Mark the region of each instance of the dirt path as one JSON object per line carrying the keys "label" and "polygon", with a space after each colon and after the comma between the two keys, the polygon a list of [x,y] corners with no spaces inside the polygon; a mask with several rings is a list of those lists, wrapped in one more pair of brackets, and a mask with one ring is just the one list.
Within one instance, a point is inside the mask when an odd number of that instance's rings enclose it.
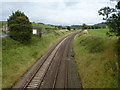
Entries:
{"label": "dirt path", "polygon": [[38,60],[26,74],[22,77],[20,81],[15,84],[13,88],[24,88],[22,89],[31,88],[81,88],[82,90],[82,85],[80,81],[80,79],[76,70],[76,66],[74,58],[73,47],[73,40],[74,36],[79,32],[72,34],[71,34],[67,36],[62,39],[55,45],[44,55]]}

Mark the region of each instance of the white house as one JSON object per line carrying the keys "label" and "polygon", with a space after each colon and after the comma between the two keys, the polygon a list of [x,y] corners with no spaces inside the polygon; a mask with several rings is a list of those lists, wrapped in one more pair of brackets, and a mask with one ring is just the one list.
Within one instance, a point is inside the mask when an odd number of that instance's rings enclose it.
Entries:
{"label": "white house", "polygon": [[33,34],[37,34],[37,29],[33,29]]}
{"label": "white house", "polygon": [[[2,31],[3,32],[8,33],[9,32],[8,29],[8,25],[6,24],[4,25],[3,25],[1,29]],[[32,26],[32,33],[34,34],[38,34],[38,30],[36,26]]]}
{"label": "white house", "polygon": [[32,33],[34,34],[38,34],[38,31],[36,26],[33,26],[32,29]]}

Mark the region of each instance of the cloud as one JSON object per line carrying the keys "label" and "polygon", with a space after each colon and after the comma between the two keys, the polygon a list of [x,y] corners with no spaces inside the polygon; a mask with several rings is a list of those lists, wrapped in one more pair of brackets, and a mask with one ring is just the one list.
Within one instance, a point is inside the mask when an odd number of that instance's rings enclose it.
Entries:
{"label": "cloud", "polygon": [[4,2],[2,2],[2,5],[5,7],[2,9],[2,13],[3,17],[2,20],[5,20],[10,16],[12,11],[20,10],[21,11],[25,13],[30,19],[30,21],[40,22],[52,24],[56,24],[61,25],[59,24],[65,25],[80,24],[84,23],[89,24],[93,24],[97,23],[102,22],[102,18],[98,15],[98,10],[103,7],[105,6],[109,6],[113,7],[116,5],[108,0],[94,0],[94,3],[93,0],[75,0],[73,3],[73,0],[51,0],[48,2],[46,2],[47,0],[36,2],[30,2],[34,0],[29,0],[29,2],[12,2],[15,1],[17,0],[9,0],[10,2],[6,2],[7,0]]}
{"label": "cloud", "polygon": [[118,1],[116,2],[120,1],[120,0],[109,0],[112,1]]}

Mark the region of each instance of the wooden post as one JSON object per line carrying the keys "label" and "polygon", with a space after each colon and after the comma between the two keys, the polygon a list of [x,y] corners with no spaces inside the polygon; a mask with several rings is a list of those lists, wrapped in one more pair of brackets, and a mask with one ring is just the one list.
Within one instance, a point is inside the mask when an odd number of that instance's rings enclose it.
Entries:
{"label": "wooden post", "polygon": [[42,35],[42,28],[38,28],[38,35],[41,39]]}

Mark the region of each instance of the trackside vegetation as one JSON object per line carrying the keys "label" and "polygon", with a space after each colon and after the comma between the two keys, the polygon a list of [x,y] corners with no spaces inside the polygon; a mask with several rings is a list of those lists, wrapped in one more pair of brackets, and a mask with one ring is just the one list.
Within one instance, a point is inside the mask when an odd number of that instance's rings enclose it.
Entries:
{"label": "trackside vegetation", "polygon": [[74,31],[62,31],[64,32],[60,31],[51,31],[51,32],[44,34],[43,34],[42,38],[40,38],[36,35],[33,35],[31,39],[31,43],[26,45],[22,44],[19,42],[9,38],[3,38],[2,43],[2,53],[3,51],[2,58],[2,67],[3,65],[2,69],[3,73],[2,74],[3,78],[2,76],[3,81],[2,82],[3,88],[8,88],[15,84],[24,73],[36,62],[36,60],[46,52],[50,49],[49,48],[61,38],[64,36],[73,32],[76,32]]}
{"label": "trackside vegetation", "polygon": [[118,80],[119,76],[118,71],[118,59],[116,51],[116,47],[117,39],[116,37],[108,37],[106,34],[107,31],[108,33],[108,29],[97,29],[91,30],[93,29],[89,30],[88,29],[89,33],[87,34],[80,34],[76,36],[74,43],[75,59],[77,64],[77,68],[82,82],[83,87],[86,88],[118,88]]}
{"label": "trackside vegetation", "polygon": [[0,90],[2,87],[2,38],[0,36]]}

